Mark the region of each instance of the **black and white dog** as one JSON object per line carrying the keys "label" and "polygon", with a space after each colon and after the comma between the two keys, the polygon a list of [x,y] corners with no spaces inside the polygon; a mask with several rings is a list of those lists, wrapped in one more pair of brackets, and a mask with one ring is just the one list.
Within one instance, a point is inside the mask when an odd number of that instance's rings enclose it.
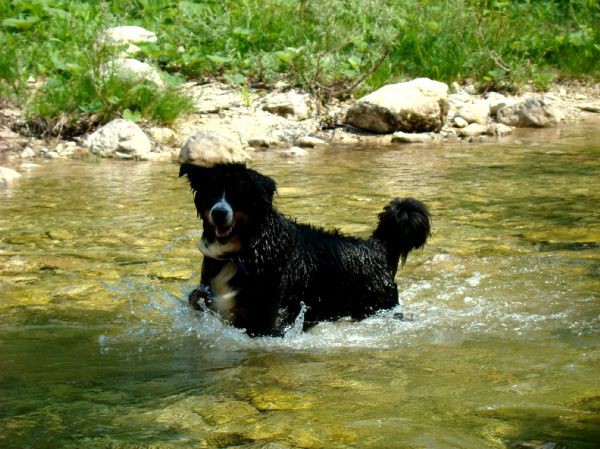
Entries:
{"label": "black and white dog", "polygon": [[392,308],[398,304],[398,291],[394,279],[400,259],[404,262],[409,252],[424,245],[430,232],[429,212],[424,204],[412,198],[393,199],[380,214],[378,226],[368,240],[344,236],[337,231],[330,232],[286,218],[275,209],[272,202],[276,187],[274,180],[240,164],[221,164],[205,167],[185,163],[180,166],[180,176],[187,175],[193,192],[196,209],[203,223],[203,232],[199,247],[204,255],[200,287],[190,294],[189,301],[197,310],[206,307],[217,312],[234,326],[245,329],[250,336],[283,335],[301,311],[303,302],[306,306],[304,329],[318,322],[343,317],[362,319],[379,310]]}

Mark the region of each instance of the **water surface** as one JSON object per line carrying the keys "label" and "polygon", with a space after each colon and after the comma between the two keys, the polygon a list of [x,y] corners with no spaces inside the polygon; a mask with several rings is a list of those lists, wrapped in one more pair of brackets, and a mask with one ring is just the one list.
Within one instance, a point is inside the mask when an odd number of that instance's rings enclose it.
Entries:
{"label": "water surface", "polygon": [[[292,332],[284,338],[251,339],[212,316],[190,311],[183,300],[199,278],[201,257],[195,245],[200,231],[189,189],[173,164],[118,162],[47,162],[22,178],[14,188],[0,191],[0,447],[7,448],[219,448],[226,447],[257,448],[271,441],[292,448],[474,448],[545,447],[596,448],[600,440],[599,330],[600,250],[600,127],[593,123],[552,130],[524,132],[502,142],[368,148],[346,147],[313,150],[304,158],[286,159],[274,153],[260,153],[251,166],[275,178],[279,185],[278,208],[290,216],[365,237],[371,233],[379,211],[392,197],[410,195],[426,201],[433,215],[433,237],[426,249],[410,255],[406,267],[398,273],[399,307],[361,322],[323,323],[307,333]],[[392,316],[399,310],[412,319],[401,322]]]}

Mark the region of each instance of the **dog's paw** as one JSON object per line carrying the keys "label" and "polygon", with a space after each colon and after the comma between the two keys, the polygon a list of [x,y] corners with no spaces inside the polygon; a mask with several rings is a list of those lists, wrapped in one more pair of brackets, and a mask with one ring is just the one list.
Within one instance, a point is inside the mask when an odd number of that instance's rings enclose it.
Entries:
{"label": "dog's paw", "polygon": [[189,294],[188,299],[189,304],[196,310],[202,310],[206,307],[206,303],[210,301],[211,294],[209,289],[205,286],[201,285],[200,287],[194,290]]}

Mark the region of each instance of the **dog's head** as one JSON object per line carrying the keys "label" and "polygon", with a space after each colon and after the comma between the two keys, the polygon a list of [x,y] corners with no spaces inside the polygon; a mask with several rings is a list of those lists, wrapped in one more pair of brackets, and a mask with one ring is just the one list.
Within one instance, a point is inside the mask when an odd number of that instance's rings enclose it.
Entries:
{"label": "dog's head", "polygon": [[238,252],[244,240],[261,221],[272,208],[273,196],[276,190],[276,184],[274,180],[251,169],[242,164],[232,163],[217,164],[210,167],[203,167],[187,163],[183,163],[180,168],[179,176],[187,176],[194,194],[194,200],[197,211],[203,222],[204,231],[200,248],[205,255],[215,258],[221,258],[228,254]]}

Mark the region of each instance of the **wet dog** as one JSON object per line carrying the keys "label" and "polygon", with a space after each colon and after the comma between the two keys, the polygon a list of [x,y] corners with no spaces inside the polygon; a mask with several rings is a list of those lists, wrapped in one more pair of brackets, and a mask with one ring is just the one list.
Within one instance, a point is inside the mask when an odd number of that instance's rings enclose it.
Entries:
{"label": "wet dog", "polygon": [[404,263],[409,252],[424,245],[430,232],[430,218],[426,206],[420,201],[410,198],[392,200],[379,215],[379,222],[371,237],[367,240],[342,235],[339,231],[328,231],[309,225],[299,223],[280,214],[272,204],[277,185],[274,180],[240,164],[219,164],[205,168],[184,162],[180,168],[180,176],[187,176],[194,194],[194,202],[204,228],[199,247],[204,256],[201,274],[201,285],[189,295],[189,302],[197,309],[208,308],[217,312],[232,325],[245,329],[250,336],[270,335],[279,336],[286,332],[305,305],[304,329],[318,322],[347,317],[362,319],[379,310],[392,308],[398,305],[398,290],[394,279],[400,259]]}

